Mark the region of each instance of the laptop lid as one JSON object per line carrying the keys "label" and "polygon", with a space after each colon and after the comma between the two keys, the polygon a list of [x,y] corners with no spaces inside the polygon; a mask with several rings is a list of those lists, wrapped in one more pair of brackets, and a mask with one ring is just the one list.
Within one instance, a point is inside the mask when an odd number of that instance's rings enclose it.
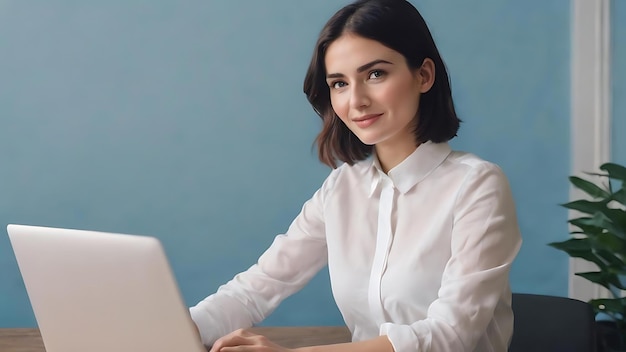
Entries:
{"label": "laptop lid", "polygon": [[97,352],[178,351],[195,352],[206,351],[200,341],[181,296],[159,239],[150,237],[77,230],[16,225],[8,225],[7,230],[47,352]]}

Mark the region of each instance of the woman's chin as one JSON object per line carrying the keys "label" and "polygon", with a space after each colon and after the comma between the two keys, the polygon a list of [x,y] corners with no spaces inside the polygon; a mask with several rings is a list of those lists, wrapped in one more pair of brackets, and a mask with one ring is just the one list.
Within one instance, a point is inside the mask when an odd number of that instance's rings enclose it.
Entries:
{"label": "woman's chin", "polygon": [[379,142],[379,138],[376,138],[376,136],[372,136],[355,134],[360,141],[364,144],[366,145],[373,146]]}

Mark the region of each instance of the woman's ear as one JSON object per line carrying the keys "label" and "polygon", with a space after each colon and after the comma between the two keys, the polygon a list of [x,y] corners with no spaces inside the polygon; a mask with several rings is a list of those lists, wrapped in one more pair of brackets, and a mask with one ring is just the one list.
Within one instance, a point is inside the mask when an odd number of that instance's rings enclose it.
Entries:
{"label": "woman's ear", "polygon": [[421,66],[418,70],[417,74],[421,77],[420,88],[420,93],[425,93],[429,91],[432,87],[434,83],[435,79],[435,65],[432,59],[428,58],[425,58]]}

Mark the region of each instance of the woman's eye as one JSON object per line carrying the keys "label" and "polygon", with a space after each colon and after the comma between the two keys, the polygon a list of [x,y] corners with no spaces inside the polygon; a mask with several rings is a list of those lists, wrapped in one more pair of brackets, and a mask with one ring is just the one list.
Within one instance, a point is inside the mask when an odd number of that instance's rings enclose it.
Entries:
{"label": "woman's eye", "polygon": [[380,70],[375,70],[370,72],[369,79],[378,79],[383,77],[385,73],[384,71]]}
{"label": "woman's eye", "polygon": [[336,81],[331,84],[331,87],[335,89],[338,89],[346,86],[346,83],[342,81]]}

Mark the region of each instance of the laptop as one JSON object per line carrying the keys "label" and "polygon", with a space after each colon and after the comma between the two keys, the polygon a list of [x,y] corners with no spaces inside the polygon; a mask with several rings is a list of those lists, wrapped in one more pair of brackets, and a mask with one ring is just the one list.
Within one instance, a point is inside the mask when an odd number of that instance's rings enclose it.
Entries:
{"label": "laptop", "polygon": [[182,298],[160,241],[152,237],[67,229],[16,225],[8,225],[7,230],[47,352],[112,352],[165,351],[206,352],[200,341]]}

